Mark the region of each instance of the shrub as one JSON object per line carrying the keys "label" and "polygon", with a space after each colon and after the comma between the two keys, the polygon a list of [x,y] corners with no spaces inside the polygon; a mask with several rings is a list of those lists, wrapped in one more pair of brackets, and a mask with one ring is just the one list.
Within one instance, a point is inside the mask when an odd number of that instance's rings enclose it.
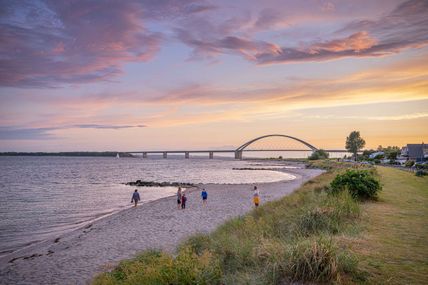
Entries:
{"label": "shrub", "polygon": [[348,170],[342,174],[338,174],[331,183],[331,193],[336,194],[342,191],[347,189],[353,198],[362,200],[373,199],[377,199],[377,193],[381,190],[381,186],[378,180],[374,177],[373,173],[366,170]]}
{"label": "shrub", "polygon": [[424,170],[422,169],[428,170],[428,164],[415,164],[416,169],[421,169]]}
{"label": "shrub", "polygon": [[416,176],[421,177],[427,175],[427,172],[421,169],[420,169],[416,171],[415,174]]}
{"label": "shrub", "polygon": [[412,167],[413,166],[415,162],[412,160],[408,160],[407,162],[406,160],[405,166],[408,167]]}
{"label": "shrub", "polygon": [[325,151],[321,149],[315,151],[307,158],[310,160],[326,159],[329,158],[329,153],[328,153]]}
{"label": "shrub", "polygon": [[338,231],[337,226],[333,223],[331,218],[332,214],[332,208],[323,208],[317,207],[307,211],[302,215],[301,215],[296,224],[297,225],[297,229],[300,234],[304,236],[308,236],[311,234],[320,232],[327,231],[335,233]]}
{"label": "shrub", "polygon": [[337,249],[333,246],[332,241],[324,238],[320,238],[316,240],[303,240],[290,247],[288,262],[285,267],[285,273],[287,277],[291,278],[292,281],[304,281],[327,282],[337,279],[338,271]]}
{"label": "shrub", "polygon": [[92,283],[96,285],[101,284],[220,284],[222,273],[219,262],[209,251],[205,251],[199,256],[189,248],[182,248],[179,252],[176,258],[168,254],[155,251],[146,252],[139,256],[133,261],[124,261],[120,263],[116,269],[109,273],[105,273],[99,276]]}

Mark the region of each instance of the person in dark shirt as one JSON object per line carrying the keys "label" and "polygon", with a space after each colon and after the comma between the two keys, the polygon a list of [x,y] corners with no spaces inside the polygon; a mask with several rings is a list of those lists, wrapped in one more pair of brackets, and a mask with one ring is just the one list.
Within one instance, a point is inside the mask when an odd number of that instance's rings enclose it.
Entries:
{"label": "person in dark shirt", "polygon": [[182,193],[182,191],[181,187],[178,187],[177,196],[177,206],[179,210],[181,206]]}
{"label": "person in dark shirt", "polygon": [[207,191],[203,188],[202,193],[201,191],[202,202],[203,200],[203,205],[206,205],[207,203],[207,199],[208,195]]}
{"label": "person in dark shirt", "polygon": [[181,208],[184,209],[185,209],[186,205],[187,197],[186,198],[185,193],[182,194],[181,204]]}
{"label": "person in dark shirt", "polygon": [[140,202],[140,196],[137,189],[136,188],[132,196],[131,203],[135,202],[133,203],[135,203],[134,207],[136,207],[138,203],[139,200]]}

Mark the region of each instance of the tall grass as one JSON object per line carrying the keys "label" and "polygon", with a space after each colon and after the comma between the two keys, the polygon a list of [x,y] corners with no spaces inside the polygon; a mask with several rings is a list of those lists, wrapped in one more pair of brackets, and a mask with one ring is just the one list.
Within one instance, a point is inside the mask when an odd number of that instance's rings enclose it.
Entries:
{"label": "tall grass", "polygon": [[355,274],[357,264],[351,253],[344,248],[339,248],[334,237],[355,222],[360,212],[359,204],[346,192],[335,195],[328,195],[325,191],[337,172],[333,170],[321,175],[307,183],[291,195],[280,200],[267,203],[244,216],[230,220],[208,235],[200,234],[193,236],[180,245],[175,256],[160,252],[147,252],[132,260],[123,262],[113,271],[101,274],[94,280],[93,284],[280,284],[293,281],[326,282],[340,283],[345,275]]}

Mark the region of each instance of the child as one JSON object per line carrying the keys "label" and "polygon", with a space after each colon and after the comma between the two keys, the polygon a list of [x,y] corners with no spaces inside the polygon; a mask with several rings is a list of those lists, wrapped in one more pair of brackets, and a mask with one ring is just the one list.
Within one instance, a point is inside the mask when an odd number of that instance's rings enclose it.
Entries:
{"label": "child", "polygon": [[187,197],[186,198],[185,193],[182,194],[181,203],[181,208],[184,209],[185,209],[186,205]]}
{"label": "child", "polygon": [[254,195],[255,195],[259,196],[260,194],[259,190],[258,190],[257,186],[254,186]]}
{"label": "child", "polygon": [[256,209],[258,207],[260,202],[260,198],[259,195],[254,195],[253,198],[253,202],[254,202]]}
{"label": "child", "polygon": [[204,187],[201,193],[202,200],[204,205],[206,205],[207,201],[208,194],[206,190],[205,191]]}

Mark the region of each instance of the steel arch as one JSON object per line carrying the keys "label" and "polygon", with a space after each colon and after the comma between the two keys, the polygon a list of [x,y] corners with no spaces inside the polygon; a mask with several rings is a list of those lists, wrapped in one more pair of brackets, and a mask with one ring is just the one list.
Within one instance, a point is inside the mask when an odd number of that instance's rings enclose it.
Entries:
{"label": "steel arch", "polygon": [[266,135],[258,137],[245,143],[236,149],[237,152],[242,151],[247,147],[253,143],[261,139],[269,137],[283,137],[292,139],[297,141],[303,144],[308,147],[313,151],[319,150],[317,148],[310,144],[302,140],[295,137],[290,136],[286,135],[278,134],[272,134],[270,135]]}

